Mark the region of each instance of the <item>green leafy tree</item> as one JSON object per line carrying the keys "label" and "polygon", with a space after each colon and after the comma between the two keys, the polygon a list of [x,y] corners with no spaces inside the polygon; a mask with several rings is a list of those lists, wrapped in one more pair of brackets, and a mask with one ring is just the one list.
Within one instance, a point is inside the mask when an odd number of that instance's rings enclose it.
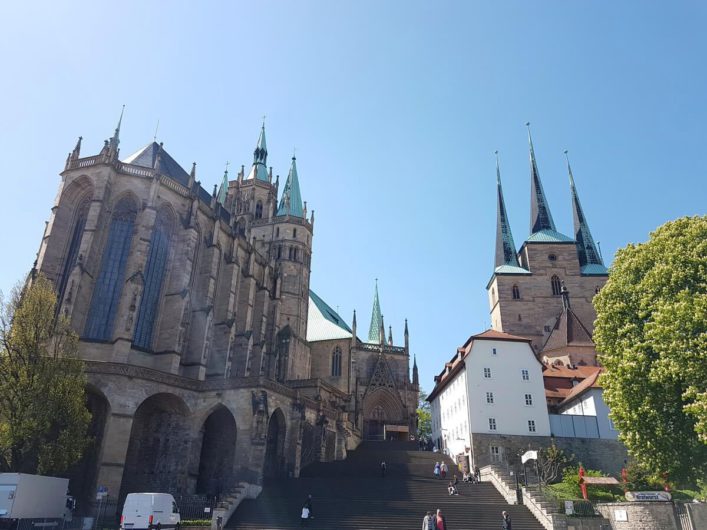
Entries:
{"label": "green leafy tree", "polygon": [[90,415],[85,403],[85,377],[82,363],[77,357],[78,338],[64,318],[55,316],[56,296],[50,282],[40,274],[26,289],[15,288],[8,301],[0,300],[0,471],[48,474],[61,474],[80,458],[90,440],[87,434]]}
{"label": "green leafy tree", "polygon": [[553,483],[557,481],[562,477],[563,471],[572,461],[575,457],[571,456],[567,456],[564,451],[556,447],[554,443],[549,447],[538,450],[537,466],[538,476],[541,483],[545,485]]}
{"label": "green leafy tree", "polygon": [[646,243],[628,246],[618,251],[606,284],[594,300],[597,313],[594,338],[606,372],[602,377],[605,398],[611,410],[611,417],[620,432],[620,437],[638,463],[658,475],[665,473],[674,481],[692,481],[707,474],[707,216],[682,218],[659,227]]}
{"label": "green leafy tree", "polygon": [[419,394],[419,399],[417,411],[417,416],[418,424],[417,428],[418,434],[418,438],[430,439],[432,434],[431,421],[431,416],[430,403],[426,401],[428,396],[424,390],[420,389]]}

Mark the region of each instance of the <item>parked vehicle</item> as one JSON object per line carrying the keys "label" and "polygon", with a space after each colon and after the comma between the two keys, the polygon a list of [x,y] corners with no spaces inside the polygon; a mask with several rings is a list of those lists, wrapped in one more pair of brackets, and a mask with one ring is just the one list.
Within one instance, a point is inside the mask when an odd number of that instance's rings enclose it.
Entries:
{"label": "parked vehicle", "polygon": [[0,473],[0,528],[7,529],[16,528],[20,520],[27,520],[36,521],[40,526],[49,528],[56,527],[60,528],[64,520],[70,520],[73,503],[73,499],[67,495],[69,479],[19,473]]}
{"label": "parked vehicle", "polygon": [[174,528],[178,530],[181,520],[179,510],[172,495],[164,493],[130,493],[126,497],[120,522],[120,530],[158,530]]}

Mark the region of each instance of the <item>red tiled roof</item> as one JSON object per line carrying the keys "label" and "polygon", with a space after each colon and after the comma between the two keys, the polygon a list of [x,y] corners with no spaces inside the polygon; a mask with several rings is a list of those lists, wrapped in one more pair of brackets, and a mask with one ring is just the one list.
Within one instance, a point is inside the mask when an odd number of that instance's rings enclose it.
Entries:
{"label": "red tiled roof", "polygon": [[543,372],[543,378],[553,378],[582,379],[587,378],[600,368],[599,367],[586,365],[578,365],[573,368],[568,367],[564,365],[556,366],[546,366]]}
{"label": "red tiled roof", "polygon": [[572,388],[571,390],[560,404],[563,405],[574,399],[585,392],[591,388],[601,388],[598,382],[598,378],[602,371],[602,368],[596,368],[595,372],[587,377],[580,383]]}
{"label": "red tiled roof", "polygon": [[509,334],[491,329],[489,329],[479,334],[473,335],[469,339],[504,340],[513,341],[532,342],[532,339],[524,337]]}

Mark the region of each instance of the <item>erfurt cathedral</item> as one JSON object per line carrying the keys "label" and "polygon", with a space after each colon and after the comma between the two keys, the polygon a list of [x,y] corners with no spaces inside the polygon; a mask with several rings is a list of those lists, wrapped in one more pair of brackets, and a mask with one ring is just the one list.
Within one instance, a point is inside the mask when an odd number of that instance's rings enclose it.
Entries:
{"label": "erfurt cathedral", "polygon": [[33,274],[42,273],[54,283],[60,311],[80,336],[79,353],[86,363],[88,406],[92,413],[93,444],[72,472],[71,493],[79,499],[79,509],[87,510],[99,484],[120,500],[135,491],[161,491],[176,494],[224,494],[237,486],[258,492],[265,477],[298,476],[301,468],[313,462],[342,459],[364,439],[405,439],[416,434],[415,421],[419,386],[416,365],[411,378],[408,328],[405,322],[403,346],[394,346],[390,328],[387,338],[376,285],[369,334],[359,340],[355,312],[350,326],[310,288],[310,264],[315,215],[302,200],[296,161],[293,157],[283,189],[269,167],[265,128],[261,129],[250,168],[242,167],[234,180],[225,172],[221,186],[209,192],[200,185],[194,164],[188,172],[155,141],[129,156],[120,158],[120,123],[98,153],[83,157],[80,139],[67,159],[57,197],[44,233]]}

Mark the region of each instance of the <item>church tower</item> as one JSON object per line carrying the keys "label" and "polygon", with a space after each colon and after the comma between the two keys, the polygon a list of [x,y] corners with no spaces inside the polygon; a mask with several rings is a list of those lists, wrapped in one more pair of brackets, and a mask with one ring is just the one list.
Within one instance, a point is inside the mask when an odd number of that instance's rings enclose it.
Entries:
{"label": "church tower", "polygon": [[593,323],[595,316],[592,299],[606,281],[608,273],[597,250],[580,204],[569,163],[570,188],[574,213],[575,237],[569,237],[557,231],[540,177],[531,134],[528,126],[531,187],[531,203],[530,234],[516,253],[500,180],[500,171],[497,160],[497,233],[494,272],[487,286],[493,330],[529,337],[536,352],[541,350],[562,308],[562,282],[573,294],[573,309],[583,322]]}

